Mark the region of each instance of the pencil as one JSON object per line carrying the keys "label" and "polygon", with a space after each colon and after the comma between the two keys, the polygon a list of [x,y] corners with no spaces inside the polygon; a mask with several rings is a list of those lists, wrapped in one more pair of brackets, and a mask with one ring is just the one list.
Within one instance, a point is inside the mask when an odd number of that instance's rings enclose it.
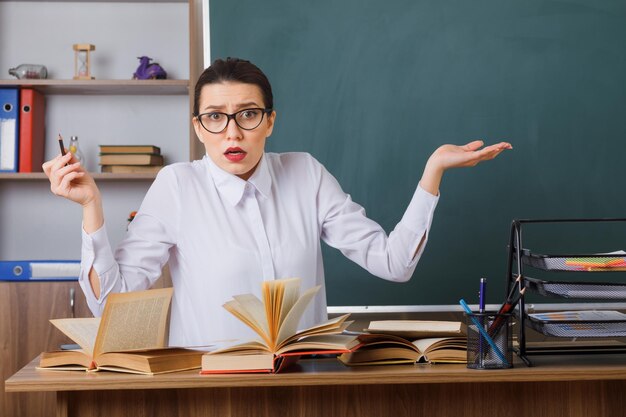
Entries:
{"label": "pencil", "polygon": [[495,336],[499,330],[506,321],[503,315],[508,314],[514,309],[525,292],[526,288],[523,288],[513,300],[508,300],[503,304],[492,323],[487,332],[491,337],[495,337]]}
{"label": "pencil", "polygon": [[66,155],[66,152],[64,146],[63,139],[60,133],[58,136],[58,140],[61,152],[61,155],[64,156]]}

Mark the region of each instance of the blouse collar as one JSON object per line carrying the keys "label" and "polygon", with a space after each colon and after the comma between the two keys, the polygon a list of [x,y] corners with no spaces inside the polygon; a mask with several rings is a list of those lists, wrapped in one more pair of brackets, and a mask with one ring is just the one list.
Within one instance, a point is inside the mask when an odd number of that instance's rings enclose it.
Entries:
{"label": "blouse collar", "polygon": [[217,189],[221,196],[227,200],[232,206],[236,206],[241,201],[248,183],[252,186],[263,196],[267,198],[271,193],[271,187],[272,181],[264,153],[252,176],[246,181],[235,175],[227,172],[222,169],[215,164],[207,154],[204,159],[208,165],[211,176]]}

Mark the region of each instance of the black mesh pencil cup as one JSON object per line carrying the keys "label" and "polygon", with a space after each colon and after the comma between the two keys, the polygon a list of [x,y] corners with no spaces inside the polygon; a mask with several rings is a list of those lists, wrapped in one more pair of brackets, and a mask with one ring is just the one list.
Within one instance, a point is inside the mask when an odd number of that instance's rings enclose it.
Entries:
{"label": "black mesh pencil cup", "polygon": [[473,369],[500,369],[511,368],[513,364],[512,333],[512,314],[499,314],[491,312],[481,313],[465,314],[467,327],[467,367]]}

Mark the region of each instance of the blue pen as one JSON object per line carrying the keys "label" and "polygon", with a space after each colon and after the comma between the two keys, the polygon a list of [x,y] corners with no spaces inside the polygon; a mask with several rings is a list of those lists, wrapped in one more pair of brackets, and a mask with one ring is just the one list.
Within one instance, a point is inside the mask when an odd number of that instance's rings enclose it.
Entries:
{"label": "blue pen", "polygon": [[[482,314],[486,313],[485,312],[486,288],[487,282],[487,278],[480,278],[479,297],[479,312]],[[479,340],[479,359],[480,367],[484,367],[485,350],[483,346],[482,336]],[[484,315],[481,315],[479,322],[480,322],[482,328],[484,328],[485,323],[484,319],[485,319]]]}
{"label": "blue pen", "polygon": [[481,278],[480,281],[479,303],[479,312],[484,314],[485,310],[486,290],[487,279],[485,278]]}
{"label": "blue pen", "polygon": [[462,298],[459,302],[465,311],[469,316],[473,323],[477,328],[481,335],[488,343],[502,362],[508,367],[510,365],[501,351],[489,335],[485,330],[480,324],[478,320],[472,315],[473,313],[465,301]]}

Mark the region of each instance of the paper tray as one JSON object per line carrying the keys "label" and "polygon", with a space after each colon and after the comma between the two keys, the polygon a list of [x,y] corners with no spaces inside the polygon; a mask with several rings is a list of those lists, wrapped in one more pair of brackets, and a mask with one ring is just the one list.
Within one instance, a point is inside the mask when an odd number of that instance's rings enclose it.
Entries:
{"label": "paper tray", "polygon": [[626,300],[626,284],[618,283],[594,282],[575,282],[553,281],[546,281],[534,278],[524,277],[525,285],[530,290],[544,296],[548,296],[564,298],[616,300]]}

